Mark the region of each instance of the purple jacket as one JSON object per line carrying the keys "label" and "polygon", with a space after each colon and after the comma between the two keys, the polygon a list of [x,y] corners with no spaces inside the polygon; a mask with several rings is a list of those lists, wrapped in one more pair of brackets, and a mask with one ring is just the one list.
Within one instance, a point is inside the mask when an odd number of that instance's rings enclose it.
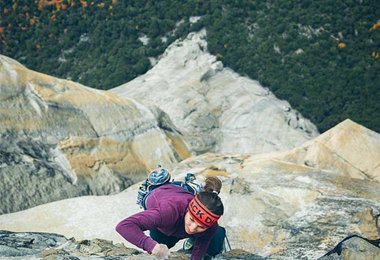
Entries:
{"label": "purple jacket", "polygon": [[[190,237],[185,231],[184,224],[184,220],[188,205],[194,195],[175,185],[164,185],[151,192],[146,202],[147,210],[135,214],[121,221],[116,227],[116,231],[128,241],[138,247],[143,249],[149,253],[151,253],[157,242],[144,234],[144,231],[156,228],[165,235],[176,237],[180,239]],[[193,247],[191,259],[196,260],[201,259],[206,252],[212,237],[216,232],[218,227],[217,222],[215,224],[203,232],[193,235],[196,239]]]}

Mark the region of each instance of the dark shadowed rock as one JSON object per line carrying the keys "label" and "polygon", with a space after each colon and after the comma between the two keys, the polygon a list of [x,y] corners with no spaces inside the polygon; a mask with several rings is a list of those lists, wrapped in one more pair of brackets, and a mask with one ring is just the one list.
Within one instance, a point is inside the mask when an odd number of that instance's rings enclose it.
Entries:
{"label": "dark shadowed rock", "polygon": [[128,176],[120,174],[108,174],[100,171],[95,175],[86,175],[74,177],[67,172],[56,160],[54,156],[54,145],[30,138],[26,136],[22,137],[13,133],[0,134],[0,202],[0,214],[12,212],[38,205],[66,198],[92,194],[101,195],[114,193],[124,189],[133,184],[133,180]]}

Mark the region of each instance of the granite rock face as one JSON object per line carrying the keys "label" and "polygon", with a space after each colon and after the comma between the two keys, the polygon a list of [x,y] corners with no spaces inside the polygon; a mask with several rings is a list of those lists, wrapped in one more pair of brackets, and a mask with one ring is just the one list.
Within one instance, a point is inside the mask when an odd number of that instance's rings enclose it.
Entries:
{"label": "granite rock face", "polygon": [[290,151],[256,155],[237,155],[207,154],[181,162],[175,172],[198,171],[201,176],[213,174],[224,177],[222,196],[226,212],[221,221],[228,231],[233,249],[238,247],[253,253],[276,259],[315,259],[321,256],[346,236],[357,234],[370,239],[378,239],[380,235],[378,221],[380,210],[380,183],[377,175],[380,158],[380,135],[351,121],[347,120],[325,133],[301,146]]}
{"label": "granite rock face", "polygon": [[206,33],[205,30],[198,33],[192,33],[184,40],[179,40],[170,45],[155,66],[145,74],[133,80],[109,91],[124,97],[133,98],[145,104],[158,106],[169,115],[175,125],[184,136],[192,151],[197,154],[206,152],[229,153],[259,153],[283,150],[293,148],[318,135],[318,131],[312,123],[290,107],[288,102],[279,100],[268,90],[261,86],[258,82],[242,76],[225,67],[215,56],[209,54],[207,50]]}
{"label": "granite rock face", "polygon": [[159,163],[169,167],[191,155],[209,151],[231,153],[264,152],[288,149],[309,139],[318,134],[315,127],[290,107],[287,102],[279,100],[256,82],[240,76],[225,67],[212,55],[208,54],[204,31],[191,34],[185,41],[178,41],[169,47],[156,66],[146,74],[123,86],[107,92],[88,88],[73,82],[56,78],[29,70],[17,62],[4,56],[0,56],[0,171],[0,214],[13,212],[56,200],[85,195],[99,195],[116,193],[145,177],[146,173]]}
{"label": "granite rock face", "polygon": [[181,136],[164,112],[154,107],[150,109],[131,99],[123,99],[111,93],[92,89],[66,80],[62,80],[29,70],[17,62],[4,56],[0,56],[0,206],[0,214],[17,211],[51,201],[77,196],[95,194],[108,194],[118,192],[135,182],[143,179],[148,171],[160,163],[171,165],[190,155],[186,145]]}
{"label": "granite rock face", "polygon": [[[184,160],[170,170],[175,179],[182,179],[187,172],[193,172],[201,182],[205,176],[215,175],[220,177],[223,183],[221,194],[225,207],[225,213],[218,222],[226,228],[232,249],[241,249],[258,256],[273,259],[316,259],[324,255],[345,237],[355,234],[371,239],[378,239],[380,235],[379,221],[380,211],[380,183],[377,177],[380,148],[377,144],[380,139],[380,135],[351,121],[347,120],[327,132],[297,148],[284,152],[276,152],[264,154],[230,154],[226,155],[209,153]],[[135,184],[118,194],[110,196],[75,198],[47,204],[20,212],[0,216],[0,223],[4,229],[16,231],[28,230],[58,233],[79,239],[92,239],[97,238],[111,240],[115,242],[125,242],[127,247],[132,247],[113,230],[117,223],[122,219],[141,210],[136,204],[136,197],[139,184]],[[357,158],[367,158],[365,162]],[[359,151],[352,154],[348,151]],[[333,157],[335,163],[330,163]]]}
{"label": "granite rock face", "polygon": [[[109,260],[136,259],[148,260],[156,258],[141,251],[126,247],[121,243],[114,244],[112,241],[100,239],[84,240],[77,240],[73,238],[68,239],[61,235],[50,233],[14,232],[4,231],[0,230],[0,255],[1,259],[69,259],[77,260],[82,259],[104,259]],[[339,254],[335,253],[319,258],[321,260],[346,260],[369,259],[379,259],[380,255],[380,250],[379,245],[374,245],[360,237],[348,238],[338,246],[340,246]],[[234,249],[220,254],[214,257],[215,260],[236,259],[244,259],[257,260],[270,259],[270,257],[264,257],[250,253],[241,249]],[[171,252],[170,260],[188,260],[191,255],[181,250]]]}
{"label": "granite rock face", "polygon": [[[0,255],[1,259],[46,259],[44,260],[69,259],[75,260],[84,259],[95,259],[118,260],[126,259],[145,260],[153,260],[158,258],[137,250],[125,247],[123,244],[115,244],[111,241],[99,239],[87,240],[82,240],[78,241],[73,238],[67,239],[63,236],[50,233],[42,233],[22,232],[18,233],[0,230]],[[218,255],[216,259],[220,260],[231,259],[262,259],[242,250],[234,250],[227,253]],[[171,252],[170,260],[185,260],[189,259],[189,255],[182,251]]]}
{"label": "granite rock face", "polygon": [[365,238],[357,236],[351,236],[346,238],[338,244],[335,248],[319,259],[320,260],[343,260],[370,259],[380,259],[380,239],[374,240],[369,240]]}

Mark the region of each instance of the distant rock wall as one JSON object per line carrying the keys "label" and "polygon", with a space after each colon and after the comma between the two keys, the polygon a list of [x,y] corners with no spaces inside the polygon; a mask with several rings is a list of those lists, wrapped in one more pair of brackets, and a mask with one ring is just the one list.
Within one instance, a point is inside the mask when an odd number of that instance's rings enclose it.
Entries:
{"label": "distant rock wall", "polygon": [[124,97],[129,97],[151,106],[157,106],[167,113],[177,128],[184,136],[192,151],[197,154],[206,152],[229,153],[260,153],[283,150],[293,148],[318,135],[318,131],[312,123],[290,107],[288,102],[279,100],[268,90],[262,87],[258,82],[239,75],[228,68],[224,68],[222,63],[214,56],[210,55],[207,50],[206,34],[204,30],[198,33],[192,33],[184,40],[178,40],[169,46],[156,65],[145,74],[127,83],[109,91]]}
{"label": "distant rock wall", "polygon": [[84,195],[115,193],[144,178],[147,172],[160,163],[168,167],[190,155],[185,142],[163,111],[153,108],[149,109],[131,99],[123,99],[111,93],[88,88],[82,85],[52,77],[29,70],[17,62],[4,56],[0,56],[0,209],[0,214],[12,212],[55,200]]}

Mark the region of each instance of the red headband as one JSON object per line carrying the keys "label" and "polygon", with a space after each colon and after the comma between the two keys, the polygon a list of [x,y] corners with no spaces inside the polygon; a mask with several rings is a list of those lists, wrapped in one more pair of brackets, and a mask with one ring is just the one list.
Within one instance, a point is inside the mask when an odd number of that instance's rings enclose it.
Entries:
{"label": "red headband", "polygon": [[189,206],[189,211],[192,217],[200,224],[208,228],[212,226],[220,217],[220,216],[211,212],[198,198],[198,196],[196,196],[190,201]]}

